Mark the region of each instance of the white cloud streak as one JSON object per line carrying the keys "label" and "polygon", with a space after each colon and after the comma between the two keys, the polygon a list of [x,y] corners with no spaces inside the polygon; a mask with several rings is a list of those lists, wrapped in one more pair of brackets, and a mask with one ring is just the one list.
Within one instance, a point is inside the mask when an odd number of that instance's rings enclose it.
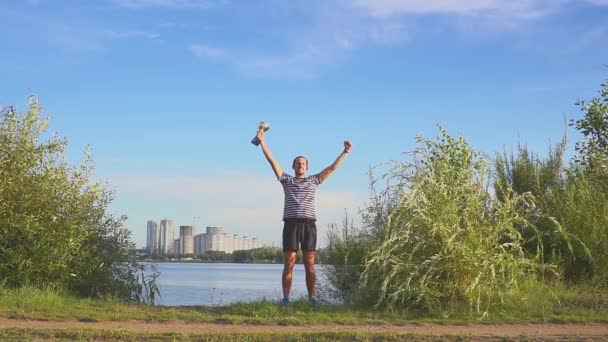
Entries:
{"label": "white cloud streak", "polygon": [[123,7],[135,9],[148,8],[162,8],[185,9],[206,9],[218,6],[222,6],[227,4],[228,0],[114,0],[115,3]]}
{"label": "white cloud streak", "polygon": [[200,44],[191,44],[189,48],[195,56],[217,61],[227,60],[229,58],[229,54],[226,50],[211,47],[206,45]]}
{"label": "white cloud streak", "polygon": [[[421,25],[421,17],[438,16],[433,32],[454,33],[462,39],[485,39],[509,31],[525,31],[533,24],[552,14],[565,9],[569,4],[582,3],[600,6],[608,4],[608,0],[411,0],[353,0],[311,1],[295,0],[287,4],[280,2],[263,2],[260,6],[268,6],[271,19],[295,17],[306,18],[305,24],[291,24],[279,31],[274,31],[272,35],[257,34],[267,39],[259,45],[270,46],[274,48],[259,49],[232,44],[228,47],[220,44],[207,44],[194,41],[188,45],[188,50],[194,55],[202,59],[221,63],[238,72],[256,77],[287,79],[314,79],[325,69],[349,59],[360,50],[373,46],[388,47],[406,44],[417,38],[415,33],[429,31]],[[195,7],[205,8],[227,3],[222,1],[166,0],[116,0],[124,6],[133,8],[154,7],[190,8]],[[257,30],[265,33],[266,27],[244,27],[243,39],[249,39],[249,35],[255,35]]]}
{"label": "white cloud streak", "polygon": [[[373,16],[381,17],[404,14],[449,14],[476,15],[491,11],[500,11],[507,15],[527,16],[536,12],[539,7],[546,7],[547,2],[539,0],[513,0],[509,1],[497,0],[436,0],[432,1],[424,0],[411,0],[407,1],[395,0],[353,0],[352,3],[355,7],[365,8]],[[555,4],[561,1],[554,1]]]}
{"label": "white cloud streak", "polygon": [[161,38],[159,33],[149,32],[141,30],[136,30],[118,31],[110,29],[106,30],[101,30],[102,34],[108,38],[113,39],[128,39],[139,38],[148,39],[152,40]]}

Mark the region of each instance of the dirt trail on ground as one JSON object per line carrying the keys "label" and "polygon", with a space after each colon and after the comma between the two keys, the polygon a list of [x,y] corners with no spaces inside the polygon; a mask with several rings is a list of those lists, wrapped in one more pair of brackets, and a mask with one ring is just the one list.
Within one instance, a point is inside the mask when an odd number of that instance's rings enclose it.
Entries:
{"label": "dirt trail on ground", "polygon": [[413,334],[437,336],[448,335],[467,335],[473,337],[501,336],[508,337],[526,336],[532,338],[547,338],[588,337],[596,339],[602,337],[608,338],[608,323],[568,324],[470,324],[466,325],[448,324],[430,324],[426,323],[418,324],[390,325],[353,325],[319,324],[296,326],[273,325],[229,324],[201,323],[192,323],[180,321],[163,323],[159,322],[124,321],[119,322],[43,321],[4,318],[0,318],[0,329],[13,328],[40,329],[56,330],[61,329],[82,329],[123,330],[144,333],[155,333],[176,332],[188,334],[222,334],[237,333],[241,334],[252,333],[286,333],[309,332],[363,332],[370,333]]}

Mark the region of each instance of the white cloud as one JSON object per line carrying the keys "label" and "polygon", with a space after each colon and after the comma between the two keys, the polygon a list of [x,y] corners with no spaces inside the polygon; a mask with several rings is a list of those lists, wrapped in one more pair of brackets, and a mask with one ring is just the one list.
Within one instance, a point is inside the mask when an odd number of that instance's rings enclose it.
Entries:
{"label": "white cloud", "polygon": [[[371,15],[379,17],[406,14],[449,14],[476,15],[494,11],[501,11],[504,15],[533,16],[537,15],[540,7],[553,7],[547,6],[547,2],[540,0],[513,0],[509,1],[499,0],[436,0],[432,1],[424,0],[412,0],[408,1],[394,0],[353,0],[352,3],[355,7],[363,8],[369,11]],[[553,4],[557,4],[561,1],[554,1]]]}
{"label": "white cloud", "polygon": [[102,34],[111,39],[122,39],[141,38],[154,40],[160,38],[160,34],[156,33],[139,30],[115,31],[115,30],[108,29],[106,30],[101,30]]}
{"label": "white cloud", "polygon": [[[255,35],[256,30],[262,30],[256,39],[264,39],[259,45],[273,48],[257,49],[253,47],[243,48],[233,44],[231,48],[219,45],[212,46],[193,43],[188,49],[198,57],[221,62],[241,73],[257,77],[287,79],[314,79],[326,68],[338,65],[364,49],[375,46],[388,47],[407,44],[416,39],[416,32],[454,33],[453,37],[468,40],[484,40],[509,31],[525,31],[544,18],[581,0],[407,0],[363,0],[301,1],[295,0],[288,3],[277,2],[265,3],[273,10],[271,19],[295,17],[305,18],[303,25],[294,20],[280,30],[274,30],[271,36],[267,34],[268,28],[246,27],[242,39],[249,39],[249,35]],[[432,28],[421,26],[429,23],[422,18],[430,15],[438,16]],[[605,5],[608,0],[583,0],[588,4]]]}
{"label": "white cloud", "polygon": [[273,78],[302,79],[310,79],[316,77],[317,69],[323,65],[331,62],[331,59],[318,48],[313,46],[303,47],[301,49],[283,54],[251,56],[239,58],[235,64],[235,68],[244,73],[259,76]]}
{"label": "white cloud", "polygon": [[192,53],[198,57],[201,57],[213,60],[226,60],[229,56],[228,52],[222,49],[211,47],[206,45],[198,44],[191,44],[189,48],[192,52]]}
{"label": "white cloud", "polygon": [[[222,62],[238,72],[256,77],[287,79],[311,79],[316,77],[323,69],[340,63],[349,58],[360,49],[370,45],[393,45],[406,43],[410,38],[406,25],[398,20],[379,20],[351,10],[340,2],[325,2],[320,6],[314,5],[294,6],[298,16],[307,18],[306,25],[288,25],[280,31],[274,31],[272,35],[259,33],[258,37],[268,37],[260,45],[273,47],[263,49],[234,47],[227,49],[221,46],[212,46],[193,43],[188,47],[196,56]],[[244,35],[254,35],[258,27],[245,31]],[[261,28],[262,33],[266,33],[266,28]],[[240,39],[250,39],[246,36]]]}
{"label": "white cloud", "polygon": [[152,7],[163,8],[170,8],[183,9],[196,8],[205,9],[220,5],[224,5],[229,2],[226,0],[114,0],[114,2],[123,7],[138,9],[141,8],[148,8]]}

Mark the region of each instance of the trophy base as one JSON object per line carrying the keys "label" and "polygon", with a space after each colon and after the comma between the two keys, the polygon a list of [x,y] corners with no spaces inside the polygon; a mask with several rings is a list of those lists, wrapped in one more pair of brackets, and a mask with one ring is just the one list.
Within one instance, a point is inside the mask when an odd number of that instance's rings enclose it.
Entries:
{"label": "trophy base", "polygon": [[251,142],[252,144],[256,146],[260,145],[261,141],[257,136],[253,138]]}

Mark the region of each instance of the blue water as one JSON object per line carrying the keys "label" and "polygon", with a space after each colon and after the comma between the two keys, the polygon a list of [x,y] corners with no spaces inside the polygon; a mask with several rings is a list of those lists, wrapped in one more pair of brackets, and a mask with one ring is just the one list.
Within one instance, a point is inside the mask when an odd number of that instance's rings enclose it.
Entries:
{"label": "blue water", "polygon": [[[265,299],[279,301],[282,297],[281,279],[283,264],[247,264],[225,263],[146,263],[147,266],[154,265],[161,274],[157,281],[162,295],[156,303],[162,305],[225,305],[236,302]],[[292,291],[290,297],[295,298],[307,296],[305,281],[305,275],[303,265],[297,264],[294,270]],[[317,266],[317,277],[322,272]]]}

